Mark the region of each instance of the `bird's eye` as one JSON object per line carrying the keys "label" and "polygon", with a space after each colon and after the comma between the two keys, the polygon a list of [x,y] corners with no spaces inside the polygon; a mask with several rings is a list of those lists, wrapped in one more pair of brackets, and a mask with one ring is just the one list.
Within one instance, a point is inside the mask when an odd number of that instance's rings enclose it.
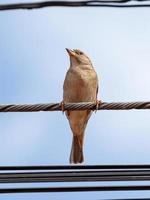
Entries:
{"label": "bird's eye", "polygon": [[82,54],[84,53],[79,50],[75,50],[73,51],[79,55],[84,55]]}
{"label": "bird's eye", "polygon": [[79,55],[83,55],[83,51],[82,53],[80,50]]}
{"label": "bird's eye", "polygon": [[79,51],[77,51],[78,56],[79,55],[83,55],[83,52]]}

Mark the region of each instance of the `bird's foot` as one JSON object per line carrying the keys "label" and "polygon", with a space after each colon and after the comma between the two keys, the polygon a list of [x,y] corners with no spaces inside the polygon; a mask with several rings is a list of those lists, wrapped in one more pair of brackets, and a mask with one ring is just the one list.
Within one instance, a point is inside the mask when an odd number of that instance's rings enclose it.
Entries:
{"label": "bird's foot", "polygon": [[102,101],[100,100],[96,100],[96,105],[95,114],[99,108],[100,104],[101,106]]}
{"label": "bird's foot", "polygon": [[65,104],[64,101],[61,101],[60,104],[62,112],[62,114],[64,114],[65,108],[65,106],[64,108]]}

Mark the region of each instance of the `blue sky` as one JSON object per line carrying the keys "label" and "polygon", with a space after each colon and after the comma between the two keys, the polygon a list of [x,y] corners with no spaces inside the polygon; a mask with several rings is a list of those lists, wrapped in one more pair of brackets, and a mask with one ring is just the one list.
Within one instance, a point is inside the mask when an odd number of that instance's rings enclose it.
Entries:
{"label": "blue sky", "polygon": [[[62,99],[62,88],[65,74],[69,66],[69,60],[65,48],[78,48],[87,53],[90,57],[97,72],[99,79],[99,99],[109,102],[118,101],[149,101],[150,97],[149,87],[150,85],[150,58],[149,54],[150,50],[150,18],[149,9],[144,8],[132,9],[98,8],[47,8],[29,11],[24,10],[0,12],[0,104],[19,103],[39,103],[60,102]],[[71,132],[65,116],[60,112],[41,112],[37,113],[0,113],[0,161],[1,165],[47,165],[56,164],[63,165],[68,163],[71,145]],[[150,152],[150,134],[149,111],[144,111],[99,111],[91,117],[86,130],[86,134],[84,151],[85,155],[85,164],[149,164],[150,160],[149,156]],[[105,193],[60,194],[40,194],[1,195],[0,199],[33,199],[37,198],[46,200],[51,197],[54,199],[70,199],[72,196],[84,199],[97,199],[122,197],[122,195],[127,196],[143,195],[143,193],[132,192],[128,193],[117,193]],[[145,197],[150,193],[144,192]],[[0,3],[9,2],[5,0]]]}

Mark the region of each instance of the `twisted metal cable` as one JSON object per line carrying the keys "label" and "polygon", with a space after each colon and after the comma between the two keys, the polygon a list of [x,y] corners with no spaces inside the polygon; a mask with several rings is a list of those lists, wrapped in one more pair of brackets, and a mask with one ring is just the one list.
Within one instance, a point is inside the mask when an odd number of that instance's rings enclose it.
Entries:
{"label": "twisted metal cable", "polygon": [[[134,0],[135,3],[137,1],[138,3],[136,4],[130,4],[130,2],[133,2],[133,0],[89,0],[87,1],[53,1],[37,2],[23,3],[5,4],[1,4],[0,6],[0,10],[6,10],[23,9],[34,9],[48,7],[150,7],[150,4],[143,4],[143,2],[148,2],[150,0]],[[140,3],[138,2],[142,2],[142,3],[138,4]]]}
{"label": "twisted metal cable", "polygon": [[[113,103],[102,102],[96,109],[96,104],[91,102],[83,102],[79,103],[68,103],[64,104],[64,110],[121,110],[140,109],[150,109],[150,102],[111,102]],[[51,103],[47,104],[27,104],[17,105],[13,104],[7,105],[0,105],[0,112],[30,112],[49,111],[62,111],[62,107],[60,103]]]}

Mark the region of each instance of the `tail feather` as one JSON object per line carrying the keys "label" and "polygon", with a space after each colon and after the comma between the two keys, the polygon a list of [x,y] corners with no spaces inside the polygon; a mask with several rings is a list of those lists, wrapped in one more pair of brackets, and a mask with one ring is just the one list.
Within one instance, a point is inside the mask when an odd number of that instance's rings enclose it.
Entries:
{"label": "tail feather", "polygon": [[73,136],[72,147],[70,157],[70,163],[82,163],[84,159],[83,152],[83,135],[75,135],[77,136]]}

